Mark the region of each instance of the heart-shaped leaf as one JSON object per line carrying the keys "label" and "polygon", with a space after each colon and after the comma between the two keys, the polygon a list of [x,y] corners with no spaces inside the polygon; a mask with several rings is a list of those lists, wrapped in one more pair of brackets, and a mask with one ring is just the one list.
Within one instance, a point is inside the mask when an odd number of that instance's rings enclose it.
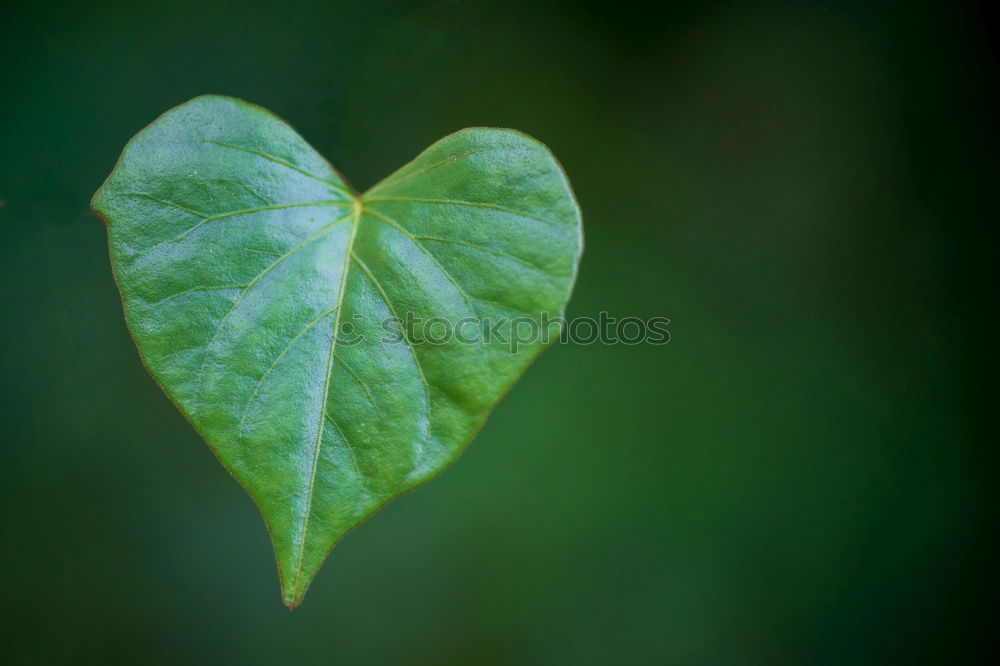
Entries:
{"label": "heart-shaped leaf", "polygon": [[236,99],[206,95],[167,112],[128,143],[116,167],[94,197],[93,208],[107,223],[112,261],[128,324],[147,368],[258,505],[272,535],[285,604],[297,606],[327,553],[346,533],[392,499],[431,478],[455,460],[501,398],[553,336],[549,321],[562,315],[574,281],[582,247],[580,215],[566,177],[551,153],[541,143],[512,130],[470,128],[443,138],[365,194],[357,196],[332,167],[283,121],[265,110]]}

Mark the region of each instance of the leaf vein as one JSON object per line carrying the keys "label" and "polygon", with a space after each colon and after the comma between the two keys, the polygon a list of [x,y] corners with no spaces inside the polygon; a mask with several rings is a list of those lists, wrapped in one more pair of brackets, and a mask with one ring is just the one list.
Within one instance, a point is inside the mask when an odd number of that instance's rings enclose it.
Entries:
{"label": "leaf vein", "polygon": [[137,259],[148,256],[163,246],[178,242],[209,222],[265,211],[280,210],[301,207],[323,206],[346,207],[348,203],[337,201],[316,201],[266,206],[248,209],[237,210],[203,218],[200,222],[171,238],[160,242],[148,248],[138,255]]}
{"label": "leaf vein", "polygon": [[373,407],[377,407],[372,391],[368,385],[345,359],[341,356],[336,359],[352,376],[365,392],[366,396]]}
{"label": "leaf vein", "polygon": [[307,489],[306,504],[303,520],[300,545],[298,550],[295,580],[297,585],[301,575],[305,546],[308,535],[308,529],[316,477],[322,444],[322,440],[330,388],[332,369],[336,352],[340,320],[353,246],[360,221],[360,202],[356,200],[352,211],[353,223],[342,265],[341,278],[336,306],[336,311],[325,375],[323,394],[320,406],[321,416],[318,424],[310,477]]}
{"label": "leaf vein", "polygon": [[445,165],[460,161],[474,155],[490,152],[496,149],[486,149],[466,152],[454,155],[426,167],[410,173],[398,179],[394,180],[390,178],[378,184],[369,191],[369,193],[393,187],[401,183]]}
{"label": "leaf vein", "polygon": [[[393,304],[389,298],[384,288],[368,267],[356,254],[352,252],[351,256],[375,287],[386,306],[398,323],[403,321],[399,316]],[[414,363],[424,387],[425,399],[425,406],[428,420],[430,420],[430,387],[413,344],[407,336],[404,329],[400,325],[400,331],[401,335],[406,342],[414,361]]]}
{"label": "leaf vein", "polygon": [[357,476],[362,489],[367,493],[372,494],[366,480],[367,477],[361,469],[357,459],[357,455],[350,438],[338,422],[334,419],[330,413],[324,410],[324,416],[335,428],[343,440]]}
{"label": "leaf vein", "polygon": [[455,206],[460,207],[472,207],[503,212],[544,224],[551,227],[562,228],[556,223],[545,219],[532,216],[522,212],[499,205],[486,203],[461,200],[447,199],[440,199],[405,197],[366,197],[364,202],[393,201]]}
{"label": "leaf vein", "polygon": [[458,245],[470,248],[502,258],[514,261],[529,269],[542,274],[549,278],[553,277],[547,271],[539,266],[514,255],[497,251],[477,244],[459,240],[440,237],[428,236],[414,236],[417,240],[445,243]]}
{"label": "leaf vein", "polygon": [[266,378],[276,369],[280,362],[296,343],[310,330],[323,319],[334,312],[337,308],[331,308],[319,316],[308,323],[299,333],[295,335],[284,349],[279,354],[258,380],[251,395],[246,404],[241,416],[238,432],[238,437],[242,439],[242,434],[246,417],[253,402],[256,398]]}
{"label": "leaf vein", "polygon": [[266,152],[237,145],[210,139],[204,139],[203,143],[210,143],[218,146],[251,154],[256,155],[272,162],[293,170],[312,179],[325,184],[345,194],[351,194],[347,188],[339,184],[316,175],[303,168],[289,162]]}
{"label": "leaf vein", "polygon": [[432,253],[428,250],[408,231],[396,222],[376,211],[370,209],[370,213],[388,225],[401,233],[423,254],[430,259],[441,274],[449,280],[458,291],[465,301],[469,308],[472,314],[476,314],[477,310],[472,304],[470,297],[452,275],[438,260]]}
{"label": "leaf vein", "polygon": [[252,288],[271,271],[298,251],[327,232],[353,217],[353,213],[336,220],[315,232],[278,258],[263,270],[250,282],[230,309],[221,319],[206,348],[206,354],[198,374],[196,395],[200,397],[204,373],[213,348],[218,339],[225,324]]}
{"label": "leaf vein", "polygon": [[162,305],[177,298],[182,297],[194,292],[201,291],[218,291],[238,289],[243,289],[247,285],[225,285],[223,286],[203,286],[193,287],[177,293],[155,302],[150,305],[150,311],[156,310]]}
{"label": "leaf vein", "polygon": [[203,218],[203,219],[211,216],[210,215],[176,203],[156,197],[147,193],[141,192],[122,192],[123,195],[128,196],[137,196],[142,197],[163,205]]}

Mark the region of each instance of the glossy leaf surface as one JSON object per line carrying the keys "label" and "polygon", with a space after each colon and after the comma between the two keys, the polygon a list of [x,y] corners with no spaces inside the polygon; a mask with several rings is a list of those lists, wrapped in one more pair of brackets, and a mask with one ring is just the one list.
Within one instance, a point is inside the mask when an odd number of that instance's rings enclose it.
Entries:
{"label": "glossy leaf surface", "polygon": [[[473,128],[443,138],[365,194],[357,196],[334,169],[289,126],[266,110],[232,98],[205,96],[168,111],[129,143],[113,172],[94,197],[93,207],[107,223],[112,260],[128,323],[147,368],[258,505],[272,535],[285,603],[297,605],[329,550],[345,534],[388,501],[434,476],[454,460],[483,424],[489,412],[546,344],[541,335],[513,351],[508,320],[518,317],[525,329],[562,314],[574,281],[582,247],[580,214],[563,171],[543,144],[512,130]],[[441,341],[442,333],[464,320],[458,335]],[[436,328],[420,327],[433,316],[441,318]],[[493,335],[485,339],[482,320],[491,322]]]}

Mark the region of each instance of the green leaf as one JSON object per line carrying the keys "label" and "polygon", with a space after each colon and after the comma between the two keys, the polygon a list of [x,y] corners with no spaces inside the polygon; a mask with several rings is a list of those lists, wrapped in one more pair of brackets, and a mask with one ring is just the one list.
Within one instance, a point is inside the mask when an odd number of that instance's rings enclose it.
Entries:
{"label": "green leaf", "polygon": [[[273,540],[285,604],[297,606],[329,550],[348,532],[390,500],[430,479],[454,461],[547,341],[540,335],[515,349],[509,340],[515,326],[553,331],[544,318],[562,315],[573,285],[582,249],[580,214],[564,172],[544,145],[513,130],[472,128],[445,137],[363,195],[356,195],[338,173],[288,125],[266,110],[232,98],[205,95],[169,111],[132,139],[91,205],[107,224],[112,262],[127,321],[146,367],[260,508]],[[464,321],[460,336],[441,341],[446,325]],[[436,328],[421,323],[439,316]]]}

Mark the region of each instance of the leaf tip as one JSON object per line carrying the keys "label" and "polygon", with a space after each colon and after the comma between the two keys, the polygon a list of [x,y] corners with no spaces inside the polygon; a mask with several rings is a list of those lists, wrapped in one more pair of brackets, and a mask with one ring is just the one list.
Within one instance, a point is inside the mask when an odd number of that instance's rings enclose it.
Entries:
{"label": "leaf tip", "polygon": [[304,590],[296,590],[288,589],[283,591],[282,600],[284,604],[290,612],[295,610],[302,602],[304,598]]}

